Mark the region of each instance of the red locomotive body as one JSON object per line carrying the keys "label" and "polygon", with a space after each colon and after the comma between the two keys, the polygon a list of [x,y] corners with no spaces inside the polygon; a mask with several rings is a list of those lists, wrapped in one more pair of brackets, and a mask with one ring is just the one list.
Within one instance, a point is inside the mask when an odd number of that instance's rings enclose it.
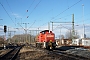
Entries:
{"label": "red locomotive body", "polygon": [[40,33],[38,37],[38,42],[49,42],[51,39],[53,43],[55,40],[55,35],[54,32],[53,34],[51,30],[49,34],[49,30],[46,30],[41,32]]}
{"label": "red locomotive body", "polygon": [[53,45],[55,42],[55,35],[51,30],[49,33],[49,30],[44,30],[43,32],[42,30],[38,36],[38,38],[36,44],[38,47],[43,47],[45,45],[46,48],[50,47],[49,44],[50,40]]}

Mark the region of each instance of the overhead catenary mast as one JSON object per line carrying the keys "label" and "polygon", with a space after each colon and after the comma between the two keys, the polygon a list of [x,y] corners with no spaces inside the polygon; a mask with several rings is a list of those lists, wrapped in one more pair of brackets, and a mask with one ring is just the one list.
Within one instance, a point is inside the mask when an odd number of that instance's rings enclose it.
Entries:
{"label": "overhead catenary mast", "polygon": [[84,18],[84,4],[82,4],[82,15],[83,27],[83,38],[85,38],[85,29]]}
{"label": "overhead catenary mast", "polygon": [[73,40],[75,35],[74,26],[74,14],[72,14],[72,38]]}

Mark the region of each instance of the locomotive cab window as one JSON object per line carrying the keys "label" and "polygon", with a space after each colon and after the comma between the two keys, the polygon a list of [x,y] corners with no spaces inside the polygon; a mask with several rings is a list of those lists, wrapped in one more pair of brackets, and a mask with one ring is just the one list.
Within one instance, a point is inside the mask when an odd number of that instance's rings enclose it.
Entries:
{"label": "locomotive cab window", "polygon": [[42,32],[42,34],[45,34],[45,32]]}

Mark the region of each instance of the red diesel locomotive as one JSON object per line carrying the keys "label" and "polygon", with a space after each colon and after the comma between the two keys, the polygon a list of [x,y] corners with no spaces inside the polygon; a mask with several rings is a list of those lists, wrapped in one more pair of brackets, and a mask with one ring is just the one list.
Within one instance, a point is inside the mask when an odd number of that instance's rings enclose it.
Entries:
{"label": "red diesel locomotive", "polygon": [[46,30],[42,31],[41,31],[38,36],[37,39],[36,43],[36,47],[43,48],[51,49],[55,48],[56,44],[55,43],[55,35],[52,31]]}

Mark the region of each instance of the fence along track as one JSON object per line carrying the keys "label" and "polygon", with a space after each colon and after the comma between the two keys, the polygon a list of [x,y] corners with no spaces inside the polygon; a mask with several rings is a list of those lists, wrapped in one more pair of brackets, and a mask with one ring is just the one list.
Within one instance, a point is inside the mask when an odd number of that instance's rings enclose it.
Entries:
{"label": "fence along track", "polygon": [[1,57],[0,56],[0,60],[14,60],[19,52],[21,47],[16,47],[18,48],[15,48],[11,51],[7,53]]}

